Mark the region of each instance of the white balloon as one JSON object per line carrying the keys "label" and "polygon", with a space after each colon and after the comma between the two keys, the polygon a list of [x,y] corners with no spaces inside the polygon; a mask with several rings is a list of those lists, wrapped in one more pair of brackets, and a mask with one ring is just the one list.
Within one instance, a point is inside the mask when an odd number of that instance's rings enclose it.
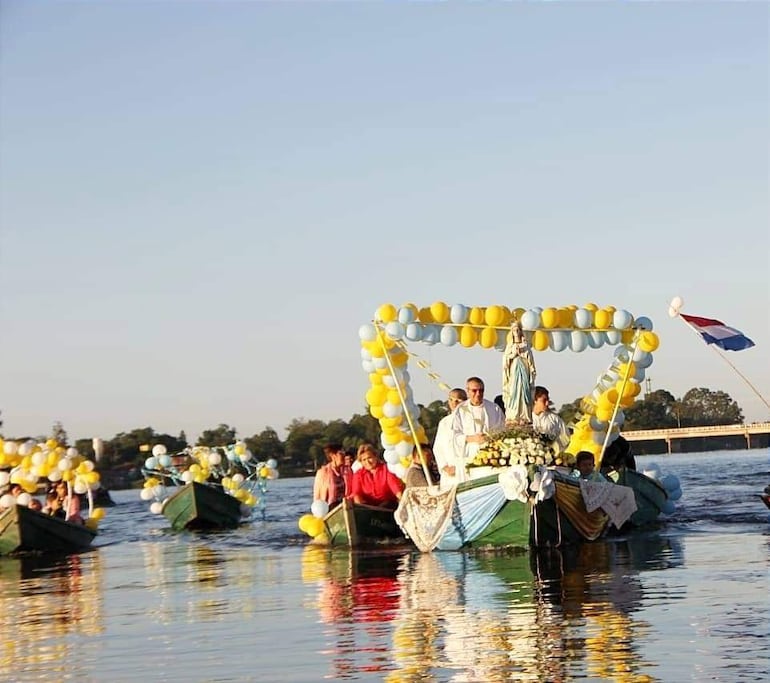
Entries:
{"label": "white balloon", "polygon": [[74,447],[69,447],[66,452],[66,456],[69,458],[74,458],[78,456],[79,454],[78,450]]}
{"label": "white balloon", "polygon": [[194,476],[189,470],[182,473],[181,478],[184,483],[189,483],[193,481]]}
{"label": "white balloon", "polygon": [[415,313],[413,309],[409,307],[401,307],[398,312],[398,320],[402,325],[407,325],[415,321]]}
{"label": "white balloon", "polygon": [[150,488],[143,488],[140,492],[140,498],[145,501],[147,501],[152,500],[153,496],[152,491]]}
{"label": "white balloon", "polygon": [[77,479],[73,487],[75,493],[80,495],[86,493],[88,489],[88,484],[80,479]]}
{"label": "white balloon", "polygon": [[156,514],[161,514],[163,509],[163,505],[160,501],[155,501],[150,505],[150,509],[151,513]]}
{"label": "white balloon", "polygon": [[455,324],[461,324],[466,322],[468,318],[469,312],[468,308],[461,304],[453,304],[450,308],[450,321]]}
{"label": "white balloon", "polygon": [[588,310],[583,308],[579,308],[574,311],[574,320],[576,327],[583,329],[590,327],[592,323],[593,317],[592,313]]}
{"label": "white balloon", "polygon": [[358,333],[359,337],[362,341],[373,341],[377,339],[377,334],[375,326],[372,324],[365,324],[360,326]]}
{"label": "white balloon", "polygon": [[440,340],[443,345],[448,346],[453,346],[457,343],[458,339],[457,329],[452,326],[444,326],[441,330],[440,336]]}
{"label": "white balloon", "polygon": [[569,345],[573,352],[579,353],[584,351],[588,344],[588,337],[586,333],[581,331],[574,331],[570,333],[569,340]]}
{"label": "white balloon", "polygon": [[618,345],[621,341],[621,332],[617,330],[609,329],[604,332],[608,344],[613,345]]}
{"label": "white balloon", "polygon": [[24,457],[31,454],[34,446],[34,442],[27,441],[21,444],[18,448],[18,455]]}
{"label": "white balloon", "polygon": [[152,449],[152,455],[158,457],[167,453],[167,449],[165,445],[161,444],[156,444]]}
{"label": "white balloon", "polygon": [[72,469],[72,464],[70,460],[66,458],[62,458],[57,465],[58,469],[63,472]]}
{"label": "white balloon", "polygon": [[10,473],[7,471],[3,470],[1,471],[0,472],[0,487],[8,484],[10,480]]}
{"label": "white balloon", "polygon": [[633,321],[633,316],[627,311],[623,309],[617,309],[613,315],[613,325],[616,330],[623,330],[629,328]]}
{"label": "white balloon", "polygon": [[21,492],[16,498],[16,504],[23,506],[28,506],[33,497],[27,492]]}
{"label": "white balloon", "polygon": [[549,347],[555,352],[562,352],[569,346],[570,340],[570,335],[566,331],[557,331],[548,332],[549,340]]}
{"label": "white balloon", "polygon": [[13,455],[17,453],[19,447],[17,443],[13,441],[5,441],[3,447],[5,455]]}
{"label": "white balloon", "polygon": [[426,344],[431,345],[438,343],[440,339],[440,326],[432,324],[424,326],[422,341]]}
{"label": "white balloon", "polygon": [[669,305],[668,313],[671,318],[675,317],[678,315],[683,304],[683,300],[680,296],[675,296],[671,301]]}
{"label": "white balloon", "polygon": [[529,331],[535,330],[540,327],[540,312],[535,309],[529,309],[522,314],[521,321],[522,329]]}
{"label": "white balloon", "polygon": [[273,458],[267,460],[266,464],[268,468],[273,469],[277,469],[278,465],[277,461]]}
{"label": "white balloon", "polygon": [[57,469],[53,470],[52,469],[48,476],[49,481],[53,482],[57,482],[61,480],[62,476],[61,472]]}
{"label": "white balloon", "polygon": [[383,457],[386,463],[391,464],[395,464],[400,461],[400,457],[396,451],[392,450],[386,450]]}
{"label": "white balloon", "polygon": [[401,405],[397,405],[387,402],[382,406],[383,416],[390,418],[396,417],[402,413],[403,409]]}
{"label": "white balloon", "polygon": [[16,498],[12,495],[7,493],[0,497],[0,508],[4,508],[7,509],[11,507],[16,504]]}
{"label": "white balloon", "polygon": [[399,322],[393,321],[385,325],[385,332],[391,339],[395,340],[399,340],[403,338],[405,332],[405,328],[403,324]]}
{"label": "white balloon", "polygon": [[399,457],[407,457],[411,455],[413,447],[412,444],[404,440],[396,443],[395,450]]}
{"label": "white balloon", "polygon": [[374,373],[376,369],[372,361],[368,360],[364,360],[363,362],[362,360],[362,367],[365,373],[369,374]]}
{"label": "white balloon", "polygon": [[231,481],[236,484],[240,485],[244,480],[244,475],[240,473],[236,473],[231,477]]}
{"label": "white balloon", "polygon": [[320,519],[324,517],[329,511],[329,504],[323,500],[318,499],[312,502],[311,508],[311,512],[313,516]]}

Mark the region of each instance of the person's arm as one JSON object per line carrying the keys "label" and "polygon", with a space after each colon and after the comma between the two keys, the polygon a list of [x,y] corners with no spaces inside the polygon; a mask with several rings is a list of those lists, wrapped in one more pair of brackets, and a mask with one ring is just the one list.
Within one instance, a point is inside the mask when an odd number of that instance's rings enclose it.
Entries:
{"label": "person's arm", "polygon": [[316,472],[314,481],[313,494],[313,500],[326,500],[323,489],[324,469],[322,468]]}

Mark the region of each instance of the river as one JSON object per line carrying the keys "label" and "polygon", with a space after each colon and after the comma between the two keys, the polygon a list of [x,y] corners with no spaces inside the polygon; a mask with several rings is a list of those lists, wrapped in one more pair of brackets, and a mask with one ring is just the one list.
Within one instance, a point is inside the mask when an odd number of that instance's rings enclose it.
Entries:
{"label": "river", "polygon": [[770,481],[769,453],[764,449],[636,458],[641,470],[653,461],[680,478],[684,494],[675,513],[654,530],[588,544],[574,552],[537,555],[521,552],[423,554],[402,550],[359,552],[313,548],[296,523],[310,509],[311,478],[270,481],[266,517],[232,531],[216,533],[172,533],[163,517],[152,515],[136,491],[112,492],[118,505],[108,510],[92,551],[67,557],[0,558],[0,680],[163,681],[320,681],[325,680],[404,681],[726,681],[767,681],[770,659],[768,560],[770,556],[770,514],[757,495]]}

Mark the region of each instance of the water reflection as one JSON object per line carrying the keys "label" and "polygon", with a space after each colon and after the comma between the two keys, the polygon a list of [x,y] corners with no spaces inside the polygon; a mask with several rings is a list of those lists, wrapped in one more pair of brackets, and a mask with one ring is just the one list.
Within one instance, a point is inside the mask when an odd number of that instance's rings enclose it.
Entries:
{"label": "water reflection", "polygon": [[65,556],[28,556],[0,559],[0,630],[3,644],[0,653],[0,680],[18,680],[21,676],[74,677],[88,672],[95,654],[97,637],[89,640],[88,636],[96,636],[104,631],[103,618],[102,566],[99,552],[91,552],[86,554]]}
{"label": "water reflection", "polygon": [[651,664],[643,661],[637,645],[648,625],[634,617],[644,598],[641,572],[664,569],[681,561],[682,549],[673,542],[655,535],[605,543],[587,544],[568,553],[385,553],[375,554],[307,547],[303,556],[303,581],[319,584],[314,605],[326,627],[327,655],[332,663],[328,678],[350,678],[361,672],[380,671],[386,681],[567,681],[579,676],[621,681],[652,681]]}

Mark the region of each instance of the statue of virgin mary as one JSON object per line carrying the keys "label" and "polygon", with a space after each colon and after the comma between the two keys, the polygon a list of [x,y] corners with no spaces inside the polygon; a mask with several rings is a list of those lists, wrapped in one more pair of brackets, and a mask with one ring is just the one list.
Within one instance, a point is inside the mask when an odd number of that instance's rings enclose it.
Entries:
{"label": "statue of virgin mary", "polygon": [[502,391],[505,408],[506,423],[531,423],[532,419],[533,393],[535,382],[536,372],[534,358],[528,342],[518,321],[514,321],[511,326],[503,356],[503,376]]}

